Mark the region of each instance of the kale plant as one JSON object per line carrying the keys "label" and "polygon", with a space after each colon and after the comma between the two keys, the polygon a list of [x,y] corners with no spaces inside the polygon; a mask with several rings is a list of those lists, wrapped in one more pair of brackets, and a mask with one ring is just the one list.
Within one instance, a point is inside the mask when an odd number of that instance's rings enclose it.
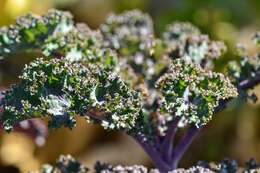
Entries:
{"label": "kale plant", "polygon": [[[31,63],[26,64],[19,77],[19,83],[13,85],[8,89],[1,92],[0,108],[1,112],[1,122],[4,129],[10,133],[20,122],[29,121],[34,122],[36,118],[45,118],[49,120],[48,127],[53,130],[62,127],[73,128],[76,124],[75,116],[80,116],[85,118],[87,122],[99,124],[108,130],[116,130],[126,133],[137,141],[150,157],[156,169],[149,172],[185,172],[184,169],[176,169],[180,160],[194,138],[218,112],[223,111],[227,105],[237,99],[245,101],[257,98],[247,92],[260,83],[260,58],[258,54],[252,57],[244,53],[238,61],[228,62],[224,74],[215,72],[214,63],[227,49],[223,42],[210,40],[209,36],[201,33],[198,28],[188,23],[177,22],[169,25],[159,39],[154,35],[153,22],[148,15],[136,10],[126,12],[120,15],[110,14],[98,30],[91,30],[87,25],[74,23],[71,13],[51,9],[46,15],[40,16],[29,14],[18,18],[14,24],[0,29],[0,56],[4,59],[20,52],[31,52],[39,54]],[[81,173],[89,170],[69,156],[62,156],[57,162],[56,166],[45,165],[41,172],[74,172]],[[94,171],[103,173],[118,172],[148,172],[143,166],[126,167],[97,163]],[[189,168],[186,172],[219,172],[204,164]],[[186,131],[181,139],[176,141],[175,137],[180,128]],[[253,39],[255,43],[259,43],[260,35],[258,32]]]}

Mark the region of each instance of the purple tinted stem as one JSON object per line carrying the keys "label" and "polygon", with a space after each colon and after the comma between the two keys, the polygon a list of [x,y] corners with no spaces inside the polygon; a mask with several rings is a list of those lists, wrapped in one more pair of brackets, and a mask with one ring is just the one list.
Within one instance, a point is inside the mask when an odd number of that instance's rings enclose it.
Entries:
{"label": "purple tinted stem", "polygon": [[243,89],[244,90],[253,88],[258,84],[260,83],[260,74],[257,74],[255,78],[251,79],[247,79],[243,81],[240,82],[238,86],[239,89]]}
{"label": "purple tinted stem", "polygon": [[165,161],[169,162],[171,160],[171,156],[173,147],[173,142],[175,135],[177,131],[179,119],[177,118],[176,118],[169,127],[168,131],[167,132],[165,137],[164,138],[163,142],[161,146],[161,151]]}
{"label": "purple tinted stem", "polygon": [[185,152],[187,150],[191,143],[194,138],[198,133],[200,129],[199,129],[195,127],[190,127],[183,138],[181,140],[175,148],[172,154],[172,161],[171,166],[172,164],[172,169],[176,169],[180,160]]}
{"label": "purple tinted stem", "polygon": [[162,158],[160,153],[156,150],[155,151],[155,147],[152,146],[146,142],[140,137],[136,136],[134,136],[134,138],[137,142],[137,143],[141,145],[141,146],[149,156],[153,162],[156,167],[162,172],[167,172],[171,170],[169,164],[168,166],[166,162],[164,162],[164,160]]}

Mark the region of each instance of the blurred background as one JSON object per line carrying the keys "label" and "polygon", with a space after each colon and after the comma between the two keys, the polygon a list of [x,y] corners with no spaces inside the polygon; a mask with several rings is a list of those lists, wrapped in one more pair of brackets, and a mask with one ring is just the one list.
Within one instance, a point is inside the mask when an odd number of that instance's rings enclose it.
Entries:
{"label": "blurred background", "polygon": [[[255,31],[260,30],[260,0],[0,0],[0,26],[6,25],[12,23],[16,17],[31,11],[38,14],[42,14],[51,8],[55,8],[70,11],[77,22],[85,22],[92,28],[97,28],[107,15],[112,12],[120,13],[120,12],[131,9],[139,9],[150,14],[154,20],[156,34],[159,35],[165,28],[167,24],[176,21],[188,21],[196,25],[205,33],[209,34],[211,38],[224,40],[231,51],[234,48],[236,43],[242,43],[252,52],[257,51],[250,41],[251,36]],[[147,166],[152,166],[150,160],[136,143],[128,137],[120,133],[114,132],[108,132],[97,126],[85,123],[84,120],[79,120],[77,127],[72,130],[62,129],[50,132],[45,145],[38,148],[30,138],[20,133],[11,133],[13,134],[0,133],[0,172],[25,172],[38,169],[41,164],[46,163],[53,163],[60,154],[71,154],[78,159],[87,165],[92,165],[97,160],[117,164],[143,164]],[[232,158],[238,160],[239,164],[243,164],[247,159],[254,158],[260,161],[260,107],[258,102],[254,104],[249,103],[228,109],[216,116],[195,140],[181,162],[181,167],[188,167],[200,160],[213,161],[218,161],[224,158]],[[21,57],[5,61],[0,61],[0,88],[8,87],[11,83],[15,83],[20,72],[24,64],[28,62],[28,57]],[[219,70],[227,60],[233,56],[229,51],[224,58],[218,62]],[[256,88],[255,92],[260,97],[260,88]]]}

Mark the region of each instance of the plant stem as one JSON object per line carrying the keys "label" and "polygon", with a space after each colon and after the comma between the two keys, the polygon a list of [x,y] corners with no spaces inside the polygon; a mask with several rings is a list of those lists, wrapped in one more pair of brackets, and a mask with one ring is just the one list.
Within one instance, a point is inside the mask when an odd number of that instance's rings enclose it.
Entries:
{"label": "plant stem", "polygon": [[153,162],[156,167],[163,173],[166,173],[171,170],[170,166],[163,160],[161,155],[156,149],[155,151],[155,147],[152,146],[146,142],[140,137],[136,136],[134,136],[134,138],[137,142],[137,143],[141,145],[141,146],[149,156]]}
{"label": "plant stem", "polygon": [[173,148],[173,143],[175,135],[176,134],[179,120],[180,119],[176,118],[169,127],[168,131],[167,132],[165,137],[164,138],[163,142],[161,146],[161,151],[165,161],[168,162],[171,160],[171,156]]}
{"label": "plant stem", "polygon": [[174,149],[174,151],[172,153],[172,157],[171,161],[172,159],[171,167],[172,169],[176,169],[180,160],[185,152],[187,150],[191,143],[194,138],[198,133],[200,129],[199,129],[195,127],[189,127],[189,128],[185,135]]}
{"label": "plant stem", "polygon": [[239,89],[245,90],[253,88],[258,84],[260,83],[260,74],[257,74],[255,78],[251,79],[247,79],[240,82],[238,86]]}

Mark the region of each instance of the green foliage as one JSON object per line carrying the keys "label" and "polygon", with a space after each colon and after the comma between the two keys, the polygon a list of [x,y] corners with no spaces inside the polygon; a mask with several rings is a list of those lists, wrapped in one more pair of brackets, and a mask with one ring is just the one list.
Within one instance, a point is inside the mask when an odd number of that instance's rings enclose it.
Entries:
{"label": "green foliage", "polygon": [[258,54],[257,55],[251,56],[245,55],[240,58],[239,62],[235,61],[233,61],[229,62],[227,68],[227,72],[234,84],[238,85],[241,82],[245,80],[253,80],[259,76],[260,72],[260,58]]}
{"label": "green foliage", "polygon": [[[113,49],[118,53],[119,59],[121,64],[125,64],[125,70],[121,73],[132,73],[128,78],[136,80],[134,82],[133,80],[129,83],[139,84],[143,81],[152,83],[153,86],[154,82],[154,77],[159,75],[162,69],[167,66],[168,61],[158,56],[156,56],[161,46],[161,41],[155,38],[153,30],[153,24],[152,20],[148,15],[141,12],[137,10],[126,12],[120,15],[113,14],[107,17],[103,25],[101,25],[100,30],[104,37],[104,46]],[[133,77],[131,76],[137,76],[137,80]]]}
{"label": "green foliage", "polygon": [[[90,171],[89,170],[89,169],[73,158],[69,155],[65,156],[60,156],[60,157],[53,166],[48,164],[43,165],[41,169],[39,171],[31,172],[29,173],[85,173],[89,172],[98,173],[160,173],[160,171],[156,169],[152,169],[150,170],[143,166],[136,165],[132,166],[120,166],[122,165],[114,166],[109,164],[97,162],[95,165],[94,170]],[[209,169],[197,166],[196,167],[192,167],[186,170],[184,169],[179,169],[172,171],[167,172],[169,173],[191,173],[202,172],[209,173],[213,173],[215,172],[209,170]]]}
{"label": "green foliage", "polygon": [[[122,165],[114,166],[109,164],[97,162],[94,167],[94,169],[90,171],[87,167],[82,164],[69,155],[65,156],[61,155],[53,166],[48,164],[43,165],[39,171],[31,172],[29,173],[85,173],[89,172],[98,173],[162,173],[157,169],[153,169],[149,170],[149,169],[143,166],[136,165],[132,166],[120,166]],[[259,172],[259,165],[253,159],[246,163],[246,168],[239,168],[235,160],[224,159],[218,163],[210,163],[199,161],[197,166],[194,166],[187,169],[177,169],[166,173],[199,173],[197,172],[204,173],[222,173],[220,172],[230,173],[243,172],[241,173],[254,172]]]}
{"label": "green foliage", "polygon": [[163,33],[163,38],[165,46],[169,55],[173,59],[179,58],[184,59],[189,62],[197,64],[204,68],[210,68],[214,65],[213,60],[219,58],[226,50],[224,43],[219,41],[211,41],[208,36],[200,33],[199,29],[189,23],[182,23],[179,22],[169,25],[165,33]]}
{"label": "green foliage", "polygon": [[[152,169],[150,170],[143,166],[136,165],[132,166],[120,166],[122,165],[115,166],[107,164],[97,162],[95,166],[95,172],[98,173],[163,173],[157,169]],[[177,169],[172,171],[166,172],[169,173],[196,173],[200,172],[207,173],[215,173],[207,169],[202,167],[196,166],[197,167],[192,167],[188,169]]]}
{"label": "green foliage", "polygon": [[[248,89],[253,89],[260,81],[260,57],[259,53],[250,56],[245,47],[239,45],[237,53],[238,51],[239,60],[237,61],[232,61],[228,62],[226,69],[226,73],[229,78],[231,79],[232,83],[238,87],[238,93],[239,91],[241,97],[244,98],[251,100],[254,102],[257,101],[257,97],[254,93],[252,94],[248,93]],[[259,44],[259,32],[258,32],[253,36],[252,40],[255,44]]]}
{"label": "green foliage", "polygon": [[163,112],[168,112],[185,121],[186,123],[195,125],[199,127],[206,124],[212,117],[215,108],[219,105],[219,101],[235,97],[237,96],[237,92],[235,87],[231,84],[229,80],[219,73],[215,73],[210,71],[208,72],[197,66],[193,64],[188,63],[182,60],[174,60],[172,64],[168,73],[161,77],[157,83],[157,87],[161,90],[162,94],[162,106],[161,108]]}
{"label": "green foliage", "polygon": [[260,171],[260,164],[258,163],[253,159],[250,159],[247,163],[246,161],[245,167],[241,168],[240,168],[235,160],[228,159],[224,159],[218,163],[208,163],[203,161],[199,161],[197,164],[197,165],[205,168],[210,170],[214,172],[218,172],[235,173],[239,172],[246,173],[252,172],[257,173]]}
{"label": "green foliage", "polygon": [[[260,67],[259,54],[250,59],[247,55],[237,62],[230,62],[226,71],[231,80],[222,74],[213,71],[214,63],[225,51],[226,47],[222,42],[210,40],[208,36],[200,33],[199,29],[190,24],[177,22],[169,25],[161,38],[156,38],[153,29],[153,22],[148,15],[136,10],[117,15],[113,14],[108,17],[98,30],[94,31],[84,24],[74,24],[71,14],[65,12],[52,10],[43,16],[27,15],[18,19],[15,24],[0,29],[0,55],[4,57],[20,52],[35,51],[43,55],[24,67],[20,77],[20,81],[2,94],[0,99],[1,119],[5,130],[12,130],[15,124],[23,120],[41,117],[49,117],[49,128],[58,128],[63,126],[71,128],[75,126],[75,115],[83,116],[88,121],[99,124],[106,129],[122,130],[135,138],[143,147],[157,165],[161,172],[167,172],[176,167],[179,160],[196,133],[211,120],[214,113],[224,108],[227,102],[239,95],[247,94],[247,90],[254,87],[260,82],[259,71]],[[74,159],[63,156],[56,166],[45,166],[41,172],[63,172],[68,169],[76,173],[88,172],[86,168],[80,166]],[[103,164],[96,164],[96,172],[150,172],[146,168],[139,166],[130,167],[114,166]],[[175,132],[181,125],[187,127],[187,135],[172,149]],[[212,170],[197,166],[186,170],[182,169],[171,172],[212,172]],[[254,37],[254,42],[259,43],[259,32]],[[151,169],[151,173],[160,172]]]}
{"label": "green foliage", "polygon": [[[229,173],[233,173],[240,172],[244,173],[253,172],[259,172],[260,165],[256,161],[252,159],[247,162],[245,168],[239,168],[237,162],[234,160],[226,159],[216,163],[208,163],[203,161],[199,161],[196,166],[191,167],[187,169],[176,169],[167,173],[199,173],[197,172],[204,173],[223,173],[221,172]],[[47,164],[43,166],[40,171],[33,173],[83,173],[90,172],[88,168],[86,167],[69,155],[65,156],[60,156],[60,157],[53,166]],[[143,166],[136,165],[132,166],[120,166],[122,165],[115,166],[105,163],[97,162],[94,167],[93,173],[160,173],[160,171],[156,169],[149,169]]]}
{"label": "green foliage", "polygon": [[114,166],[109,164],[97,162],[95,165],[95,172],[98,173],[104,173],[102,172],[111,173],[119,173],[124,172],[131,173],[133,172],[146,173],[148,172],[147,168],[146,168],[143,166],[133,165],[135,166],[120,166],[122,165]]}
{"label": "green foliage", "polygon": [[72,28],[73,24],[72,17],[70,13],[56,10],[50,10],[47,14],[43,16],[39,16],[31,14],[28,14],[17,19],[15,24],[10,26],[1,28],[0,31],[0,56],[4,56],[7,54],[14,53],[18,51],[29,51],[33,49],[40,49],[44,41],[48,36],[53,35],[57,33],[66,33]]}
{"label": "green foliage", "polygon": [[[100,31],[93,31],[84,24],[74,24],[71,14],[65,12],[52,10],[43,16],[27,15],[18,19],[15,24],[1,29],[0,49],[1,55],[6,57],[10,54],[19,51],[39,50],[43,57],[26,66],[22,73],[20,83],[11,87],[5,94],[2,104],[4,108],[3,119],[5,129],[9,130],[18,122],[22,120],[39,117],[50,117],[50,127],[55,128],[62,126],[71,127],[75,125],[74,115],[81,115],[110,129],[126,129],[132,133],[141,133],[150,136],[157,135],[159,129],[164,136],[164,132],[168,127],[168,123],[178,117],[182,118],[186,123],[195,125],[199,127],[206,124],[211,118],[220,100],[228,99],[236,96],[236,90],[223,75],[212,72],[207,72],[192,64],[196,64],[204,68],[209,68],[208,64],[213,64],[212,60],[218,58],[224,50],[222,42],[210,41],[206,35],[202,35],[197,28],[187,23],[177,23],[170,25],[164,34],[162,40],[155,38],[153,31],[153,24],[151,19],[148,15],[136,10],[117,15],[111,14],[100,27]],[[162,75],[156,86],[161,90],[156,90],[155,82]],[[24,32],[29,33],[30,36],[24,36]],[[141,91],[141,95],[137,91]]]}
{"label": "green foliage", "polygon": [[149,52],[151,46],[151,41],[150,37],[153,36],[153,24],[151,19],[148,15],[141,12],[137,10],[133,10],[135,11],[126,12],[120,15],[113,14],[108,16],[104,24],[102,24],[100,28],[105,40],[107,45],[117,50],[123,55],[130,55],[139,51],[141,52],[145,51]]}
{"label": "green foliage", "polygon": [[[63,126],[72,128],[75,124],[74,115],[84,116],[87,120],[99,123],[106,128],[111,129],[122,129],[129,130],[134,126],[136,118],[139,114],[140,106],[138,93],[129,89],[117,74],[118,69],[116,55],[110,50],[102,48],[102,35],[97,31],[90,30],[86,25],[82,24],[73,25],[72,16],[66,12],[52,10],[46,15],[41,17],[32,15],[27,15],[18,19],[15,25],[6,28],[2,28],[2,42],[0,45],[1,54],[6,57],[10,54],[19,51],[40,50],[45,57],[36,60],[24,68],[21,77],[21,81],[19,84],[12,86],[10,90],[6,91],[5,96],[1,104],[4,108],[4,112],[2,118],[5,130],[11,130],[16,123],[23,120],[39,117],[50,117],[49,127],[56,128]],[[26,32],[33,36],[33,41],[21,33]],[[6,36],[10,39],[16,37],[16,39],[6,44]],[[41,33],[38,26],[45,27],[47,30]],[[7,34],[11,32],[15,30],[16,35]]]}
{"label": "green foliage", "polygon": [[59,32],[52,36],[47,38],[44,43],[42,47],[42,51],[44,55],[48,56],[52,55],[55,56],[63,56],[67,59],[71,61],[80,61],[86,59],[88,59],[88,61],[95,61],[96,56],[101,56],[99,55],[91,55],[94,54],[98,54],[97,50],[95,49],[101,48],[102,40],[102,35],[97,31],[93,31],[87,26],[83,24],[78,24],[66,33]]}
{"label": "green foliage", "polygon": [[14,86],[5,93],[5,97],[3,103],[5,110],[2,117],[5,129],[8,130],[12,129],[15,123],[27,119],[39,117],[43,116],[47,116],[51,118],[49,125],[53,128],[57,128],[61,126],[72,127],[76,124],[73,116],[77,114],[99,123],[106,128],[113,129],[131,129],[134,125],[139,112],[140,107],[137,93],[129,89],[120,78],[115,73],[107,71],[90,64],[85,65],[78,63],[73,63],[65,59],[54,59],[48,60],[38,59],[26,66],[21,75],[21,83]]}
{"label": "green foliage", "polygon": [[56,162],[54,166],[47,164],[43,165],[41,169],[39,171],[31,172],[28,173],[85,173],[89,172],[89,169],[85,166],[81,164],[81,163],[77,161],[69,155],[65,156],[61,155],[59,158]]}

